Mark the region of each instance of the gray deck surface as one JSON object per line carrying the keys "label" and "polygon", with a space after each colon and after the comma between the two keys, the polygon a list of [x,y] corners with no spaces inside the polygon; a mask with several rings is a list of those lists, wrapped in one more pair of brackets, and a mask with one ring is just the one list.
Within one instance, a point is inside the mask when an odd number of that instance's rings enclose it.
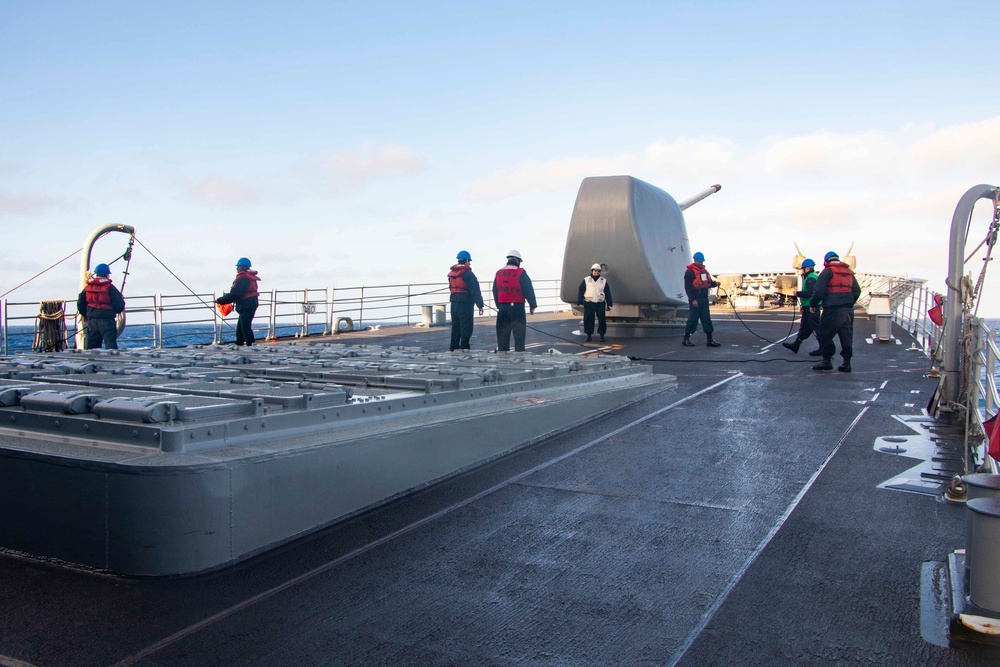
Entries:
{"label": "gray deck surface", "polygon": [[[867,344],[873,325],[858,317],[853,374],[812,372],[811,341],[796,355],[758,339],[728,312],[714,314],[719,349],[679,346],[679,337],[618,342],[615,352],[653,360],[657,371],[677,375],[678,386],[607,417],[232,568],[189,579],[136,580],[92,574],[8,555],[0,558],[0,665],[595,665],[1000,665],[996,650],[969,646],[939,647],[921,638],[921,564],[941,560],[964,543],[964,509],[925,495],[875,488],[918,462],[873,450],[876,436],[913,434],[892,415],[919,415],[935,386],[926,357],[902,344]],[[553,315],[529,318],[528,345],[579,352],[576,319]],[[774,341],[788,335],[792,309],[740,313],[756,332]],[[406,342],[444,350],[449,331],[405,329]],[[338,335],[338,342],[395,342],[398,332]],[[478,320],[473,348],[494,347],[491,320]]]}

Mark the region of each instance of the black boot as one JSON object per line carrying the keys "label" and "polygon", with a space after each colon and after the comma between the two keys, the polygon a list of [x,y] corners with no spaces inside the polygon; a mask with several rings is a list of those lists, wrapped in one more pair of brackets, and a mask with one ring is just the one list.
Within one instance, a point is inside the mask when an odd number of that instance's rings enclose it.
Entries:
{"label": "black boot", "polygon": [[818,371],[824,371],[833,370],[832,363],[830,359],[823,359],[821,362],[813,366],[812,369]]}
{"label": "black boot", "polygon": [[710,336],[709,336],[706,344],[710,347],[719,347],[722,345],[721,344],[717,342]]}
{"label": "black boot", "polygon": [[838,370],[842,372],[848,373],[852,372],[851,361],[848,359],[843,362],[839,367],[838,365]]}
{"label": "black boot", "polygon": [[685,346],[694,346],[694,342],[693,344],[690,339],[690,335],[686,334],[683,339],[682,341],[682,345]]}
{"label": "black boot", "polygon": [[822,354],[821,350],[817,349],[809,352],[809,356],[821,356]]}
{"label": "black boot", "polygon": [[591,342],[592,338],[592,336],[591,334],[587,334],[586,337],[586,342]]}
{"label": "black boot", "polygon": [[796,340],[792,343],[784,342],[783,341],[782,346],[790,350],[794,353],[797,353],[801,344],[801,340]]}

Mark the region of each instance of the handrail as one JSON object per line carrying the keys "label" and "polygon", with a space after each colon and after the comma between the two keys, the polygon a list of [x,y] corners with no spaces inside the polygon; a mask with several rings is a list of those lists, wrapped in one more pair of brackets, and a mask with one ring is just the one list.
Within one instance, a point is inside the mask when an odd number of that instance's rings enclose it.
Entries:
{"label": "handrail", "polygon": [[[338,318],[350,319],[358,329],[375,324],[409,324],[421,321],[422,307],[446,305],[449,300],[448,286],[440,283],[399,284],[318,288],[276,289],[261,293],[259,307],[254,322],[255,333],[260,340],[340,333],[333,328]],[[126,295],[128,323],[119,340],[123,348],[137,343],[157,349],[190,344],[211,344],[234,339],[234,318],[222,319],[214,308],[215,293],[181,294]],[[37,301],[23,302],[0,299],[0,355],[31,350],[34,342],[34,325],[40,309]],[[540,312],[551,312],[568,308],[559,298],[559,280],[535,280],[534,284]],[[67,347],[74,347],[76,328],[76,298],[66,299]],[[487,303],[491,303],[492,281],[481,281],[480,285]]]}

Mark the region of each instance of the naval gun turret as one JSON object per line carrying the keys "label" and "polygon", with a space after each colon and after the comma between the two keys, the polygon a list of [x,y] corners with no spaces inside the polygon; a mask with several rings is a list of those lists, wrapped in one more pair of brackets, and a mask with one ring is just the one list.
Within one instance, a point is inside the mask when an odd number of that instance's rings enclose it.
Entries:
{"label": "naval gun turret", "polygon": [[639,337],[667,335],[684,324],[678,320],[678,309],[688,310],[683,276],[692,254],[682,211],[719,191],[722,185],[715,185],[680,203],[663,190],[630,176],[586,177],[581,184],[572,215],[565,251],[560,296],[562,300],[575,306],[580,282],[595,262],[602,264],[612,289],[614,307],[608,314],[608,334]]}

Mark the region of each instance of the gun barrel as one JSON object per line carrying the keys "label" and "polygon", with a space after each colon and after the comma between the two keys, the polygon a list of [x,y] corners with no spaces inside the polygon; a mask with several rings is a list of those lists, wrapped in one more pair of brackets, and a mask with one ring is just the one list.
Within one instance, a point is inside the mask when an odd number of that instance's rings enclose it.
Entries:
{"label": "gun barrel", "polygon": [[709,188],[686,200],[680,203],[679,206],[682,211],[710,196],[721,190],[721,184],[715,184]]}

